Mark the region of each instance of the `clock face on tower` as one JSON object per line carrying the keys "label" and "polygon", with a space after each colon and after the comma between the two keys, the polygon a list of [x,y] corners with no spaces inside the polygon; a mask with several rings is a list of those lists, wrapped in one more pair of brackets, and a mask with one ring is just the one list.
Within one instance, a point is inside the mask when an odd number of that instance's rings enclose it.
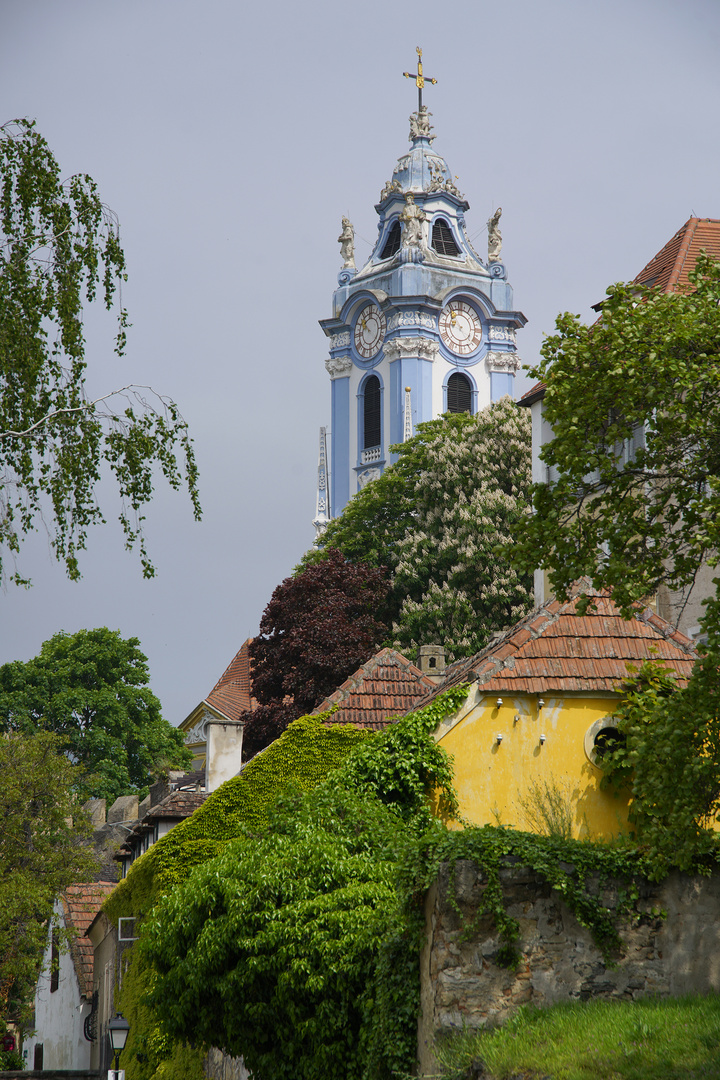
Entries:
{"label": "clock face on tower", "polygon": [[386,328],[386,322],[385,317],[378,307],[371,302],[364,306],[359,312],[354,329],[354,344],[359,355],[365,359],[372,359],[378,352],[384,339]]}
{"label": "clock face on tower", "polygon": [[474,352],[480,345],[482,341],[482,325],[478,314],[470,304],[464,301],[452,300],[441,312],[439,318],[439,329],[442,340],[448,349],[459,356],[467,356]]}

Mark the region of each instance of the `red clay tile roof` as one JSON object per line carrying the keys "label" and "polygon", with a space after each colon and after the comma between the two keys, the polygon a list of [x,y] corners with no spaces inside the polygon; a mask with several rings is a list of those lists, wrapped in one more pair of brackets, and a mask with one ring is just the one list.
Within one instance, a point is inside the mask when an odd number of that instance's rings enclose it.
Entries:
{"label": "red clay tile roof", "polygon": [[637,283],[661,288],[663,292],[686,290],[689,286],[688,274],[694,268],[699,254],[704,251],[715,259],[720,259],[720,220],[691,217],[661,250],[634,279]]}
{"label": "red clay tile roof", "polygon": [[530,390],[526,391],[518,401],[518,405],[525,407],[532,405],[537,400],[543,397],[546,387],[546,383],[541,381],[535,384]]}
{"label": "red clay tile roof", "polygon": [[[703,251],[715,259],[720,259],[720,219],[691,217],[634,279],[636,283],[661,288],[663,292],[684,291],[689,287],[689,273],[694,268],[699,254]],[[522,396],[518,402],[519,406],[529,406],[544,395],[546,384],[540,381]],[[600,310],[603,304],[597,304],[594,310]]]}
{"label": "red clay tile roof", "polygon": [[[132,840],[142,836],[154,828],[156,820],[171,820],[178,821],[186,819],[202,805],[209,794],[204,791],[175,790],[149,810],[142,820],[135,824],[113,857],[119,861],[131,853]],[[188,774],[184,779],[194,778],[196,774]],[[197,773],[198,781],[201,775]]]}
{"label": "red clay tile roof", "polygon": [[315,709],[315,713],[325,711],[337,703],[339,708],[329,719],[331,723],[350,724],[367,729],[380,730],[387,726],[391,718],[396,718],[412,710],[416,702],[436,685],[412,663],[394,649],[384,648],[361,667]]}
{"label": "red clay tile roof", "polygon": [[251,694],[251,662],[249,654],[249,646],[252,639],[247,639],[242,646],[205,700],[210,705],[217,709],[230,719],[237,720],[242,712],[256,707],[257,703]]}
{"label": "red clay tile roof", "polygon": [[[581,588],[595,597],[593,610],[581,617],[575,613],[580,586],[573,597],[563,602],[554,600],[533,612],[473,657],[458,661],[449,668],[446,679],[436,692],[464,682],[477,682],[485,693],[615,692],[627,674],[628,661],[637,665],[647,659],[658,658],[685,684],[697,657],[693,642],[648,608],[629,620],[623,620],[610,598],[597,594],[584,582]],[[429,695],[417,704],[421,707],[431,699]]]}
{"label": "red clay tile roof", "polygon": [[164,799],[149,810],[143,819],[143,822],[156,819],[172,819],[181,820],[189,816],[202,805],[207,796],[207,792],[199,791],[177,790],[172,792]]}
{"label": "red clay tile roof", "polygon": [[73,927],[78,931],[78,936],[71,942],[70,950],[78,980],[81,996],[88,1000],[92,997],[93,987],[93,946],[86,933],[106,897],[115,887],[116,883],[100,881],[99,882],[70,885],[62,896],[62,903],[66,925]]}

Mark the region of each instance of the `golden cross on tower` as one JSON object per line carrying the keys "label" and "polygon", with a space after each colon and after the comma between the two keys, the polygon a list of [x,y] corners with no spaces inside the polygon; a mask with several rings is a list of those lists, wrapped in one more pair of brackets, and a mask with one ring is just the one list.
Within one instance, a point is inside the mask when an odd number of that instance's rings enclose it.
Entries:
{"label": "golden cross on tower", "polygon": [[418,111],[422,110],[422,91],[426,81],[434,85],[438,82],[435,78],[426,77],[423,75],[422,58],[422,49],[416,46],[416,51],[418,55],[417,68],[417,74],[406,72],[403,73],[404,76],[415,80],[415,83],[418,89]]}

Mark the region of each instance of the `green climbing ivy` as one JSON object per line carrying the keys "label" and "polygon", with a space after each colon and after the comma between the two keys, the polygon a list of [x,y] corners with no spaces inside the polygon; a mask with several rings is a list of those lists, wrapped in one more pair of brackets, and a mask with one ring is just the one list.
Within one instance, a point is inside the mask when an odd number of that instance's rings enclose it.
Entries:
{"label": "green climbing ivy", "polygon": [[315,717],[301,718],[244,770],[241,777],[223,786],[191,817],[140,858],[106,906],[106,914],[143,914],[142,947],[135,949],[120,1001],[132,1028],[126,1061],[128,1080],[158,1080],[178,1054],[188,1054],[186,1039],[199,1047],[215,1044],[231,1055],[242,1053],[255,1075],[324,1077],[328,1072],[383,1077],[413,1062],[419,1001],[419,937],[398,916],[397,867],[429,823],[431,795],[452,813],[456,807],[450,761],[432,737],[433,728],[464,701],[467,690],[459,687],[377,735],[325,723]]}
{"label": "green climbing ivy", "polygon": [[292,723],[279,739],[248,763],[241,775],[220,786],[191,817],[180,823],[131,866],[128,875],[106,901],[103,909],[111,920],[124,916],[143,916],[157,899],[185,880],[192,868],[218,855],[227,841],[240,835],[244,828],[258,829],[266,826],[268,809],[285,786],[294,784],[303,789],[311,789],[340,764],[352,748],[373,737],[372,733],[346,725],[326,724],[329,713],[302,717]]}
{"label": "green climbing ivy", "polygon": [[[249,831],[267,828],[269,811],[281,791],[294,784],[299,790],[310,790],[340,764],[351,749],[374,737],[371,733],[345,725],[327,724],[328,713],[296,719],[279,739],[250,762],[239,776],[219,787],[195,813],[162,838],[132,865],[127,877],[114,890],[102,908],[113,923],[121,916],[144,917],[160,899],[186,880],[192,869],[216,857],[230,841]],[[120,992],[119,1005],[130,1024],[130,1034],[123,1061],[128,1080],[162,1080],[180,1075],[187,1080],[202,1080],[203,1049],[188,1047],[184,1039],[173,1040],[163,1031],[156,1014],[147,1001],[154,979],[153,971],[133,947]]]}
{"label": "green climbing ivy", "polygon": [[[638,878],[649,876],[653,864],[648,855],[631,843],[612,845],[524,833],[509,828],[486,826],[453,831],[433,826],[402,871],[406,911],[410,911],[437,878],[443,864],[449,864],[450,902],[461,915],[454,888],[455,871],[459,861],[470,860],[481,870],[487,882],[482,895],[482,902],[472,921],[465,926],[464,933],[469,937],[482,916],[491,916],[502,943],[496,959],[501,966],[514,966],[519,960],[519,925],[508,913],[502,886],[501,870],[513,865],[529,867],[557,892],[583,926],[589,929],[606,962],[613,963],[624,949],[617,925],[625,917],[634,917]],[[611,910],[599,898],[603,885],[614,884],[615,904]]]}
{"label": "green climbing ivy", "polygon": [[[512,865],[526,866],[545,879],[592,934],[610,964],[623,952],[618,926],[624,917],[636,917],[637,881],[652,869],[646,854],[632,844],[613,846],[534,835],[496,827],[453,829],[430,813],[430,795],[448,816],[457,813],[450,760],[433,739],[434,728],[465,701],[467,686],[440,695],[431,705],[372,735],[302,717],[235,780],[215,793],[196,814],[148,852],[105,906],[107,912],[144,915],[122,991],[121,1006],[132,1026],[125,1064],[129,1080],[158,1080],[175,1074],[198,1080],[204,1049],[211,1045],[243,1058],[253,1075],[281,1080],[322,1080],[338,1074],[349,1080],[387,1080],[414,1071],[420,991],[419,958],[424,936],[424,896],[445,865],[449,866],[450,902],[463,914],[453,884],[458,863],[471,859],[486,878],[481,910],[466,920],[464,932],[470,936],[481,918],[491,917],[501,939],[496,961],[512,967],[519,957],[519,926],[508,912],[501,870]],[[613,885],[613,909],[600,900],[605,884]]]}

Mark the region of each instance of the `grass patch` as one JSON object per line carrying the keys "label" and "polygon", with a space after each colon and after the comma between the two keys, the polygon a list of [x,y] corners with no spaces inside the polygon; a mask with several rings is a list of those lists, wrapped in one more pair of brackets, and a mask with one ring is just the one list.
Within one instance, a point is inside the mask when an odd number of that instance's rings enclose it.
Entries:
{"label": "grass patch", "polygon": [[486,1075],[501,1080],[515,1076],[542,1077],[558,1080],[720,1080],[720,995],[674,999],[648,999],[636,1002],[598,1001],[557,1005],[544,1009],[523,1006],[503,1027],[484,1032],[465,1031],[445,1038],[436,1048],[442,1080],[455,1080],[479,1073],[478,1062],[483,1063]]}

